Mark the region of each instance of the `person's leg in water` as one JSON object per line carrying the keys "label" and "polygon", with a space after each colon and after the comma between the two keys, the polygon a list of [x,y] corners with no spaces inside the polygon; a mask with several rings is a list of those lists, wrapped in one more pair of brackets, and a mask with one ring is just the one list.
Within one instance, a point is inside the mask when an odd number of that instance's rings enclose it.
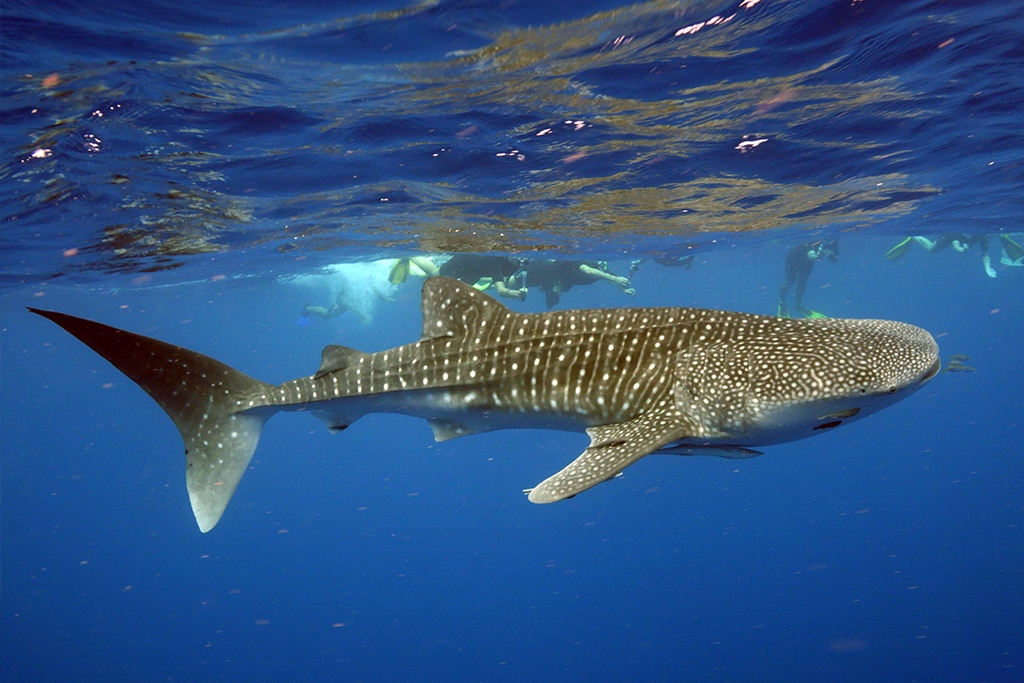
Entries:
{"label": "person's leg in water", "polygon": [[795,301],[798,308],[801,306],[803,291],[806,286],[806,280],[814,263],[809,260],[806,245],[799,245],[788,250],[785,260],[784,273],[784,280],[779,291],[777,315],[781,317],[790,317],[786,301],[790,289],[795,283],[797,286]]}
{"label": "person's leg in water", "polygon": [[923,248],[928,252],[934,251],[936,247],[936,242],[929,239],[929,238],[922,236],[914,236],[913,239]]}
{"label": "person's leg in water", "polygon": [[808,267],[800,269],[796,274],[795,280],[794,303],[796,310],[802,314],[807,315],[811,312],[803,306],[803,298],[809,278],[811,270],[809,261]]}
{"label": "person's leg in water", "polygon": [[786,301],[789,291],[794,283],[796,278],[792,268],[787,264],[784,281],[780,288],[778,299],[777,315],[780,317],[789,317]]}

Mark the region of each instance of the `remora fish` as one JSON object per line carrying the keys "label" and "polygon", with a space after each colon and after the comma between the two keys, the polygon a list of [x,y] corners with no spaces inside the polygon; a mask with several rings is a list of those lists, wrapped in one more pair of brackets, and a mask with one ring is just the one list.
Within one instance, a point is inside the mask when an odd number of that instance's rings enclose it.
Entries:
{"label": "remora fish", "polygon": [[373,354],[341,346],[326,346],[317,373],[275,386],[253,379],[218,361],[184,348],[66,314],[30,309],[66,329],[142,387],[172,418],[185,440],[187,489],[199,528],[206,533],[218,523],[255,450],[265,421],[278,411],[311,411],[336,432],[372,412],[402,413],[427,419],[437,440],[503,428],[586,429],[591,444],[571,464],[528,491],[530,502],[547,503],[569,498],[605,480],[651,452],[749,457],[760,453],[749,448],[804,438],[868,415],[909,395],[940,372],[937,344],[927,331],[908,324],[883,320],[791,319],[691,308],[598,309],[527,314],[515,313],[485,294],[454,280],[433,277],[423,285],[423,333],[419,341]]}

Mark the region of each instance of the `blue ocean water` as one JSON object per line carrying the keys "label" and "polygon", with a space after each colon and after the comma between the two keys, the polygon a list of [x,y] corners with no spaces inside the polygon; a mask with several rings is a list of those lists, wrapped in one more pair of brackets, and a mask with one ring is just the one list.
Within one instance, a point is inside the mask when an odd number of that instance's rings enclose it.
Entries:
{"label": "blue ocean water", "polygon": [[[1024,679],[1024,469],[1022,460],[1024,273],[996,233],[1020,241],[1024,211],[1024,21],[1016,3],[932,1],[532,2],[199,3],[4,3],[0,10],[0,305],[2,390],[0,679],[7,681],[405,680],[1018,681]],[[62,310],[199,350],[269,382],[313,373],[327,343],[378,351],[420,336],[419,277],[393,286],[386,274],[399,255],[464,251],[607,260],[610,271],[631,277],[632,298],[603,282],[565,292],[557,307],[696,306],[775,314],[786,252],[804,241],[839,239],[840,258],[815,264],[803,302],[831,316],[892,318],[920,325],[937,337],[946,364],[959,353],[973,372],[945,372],[907,400],[856,424],[742,460],[657,456],[635,463],[622,477],[556,505],[530,505],[521,492],[569,463],[587,444],[581,433],[507,430],[437,443],[421,420],[372,414],[337,436],[306,415],[275,416],[221,523],[207,535],[197,531],[185,492],[180,435],[150,397],[95,354],[24,306]],[[979,246],[928,253],[918,244],[891,261],[885,253],[906,235],[989,235],[989,277]],[[299,318],[306,305],[351,309],[333,318]],[[516,311],[546,311],[543,293],[532,290]]]}

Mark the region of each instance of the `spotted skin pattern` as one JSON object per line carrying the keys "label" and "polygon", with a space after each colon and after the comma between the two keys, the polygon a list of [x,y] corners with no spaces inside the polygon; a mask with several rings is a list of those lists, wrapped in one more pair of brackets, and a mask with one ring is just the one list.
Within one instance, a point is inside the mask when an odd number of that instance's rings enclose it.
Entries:
{"label": "spotted skin pattern", "polygon": [[759,453],[748,448],[807,437],[863,417],[910,394],[938,372],[938,349],[930,334],[918,327],[893,321],[827,319],[797,320],[693,308],[604,309],[517,314],[475,288],[443,277],[426,280],[422,297],[423,329],[420,341],[371,354],[340,346],[327,346],[317,373],[275,386],[255,380],[218,361],[177,346],[60,313],[30,309],[54,321],[103,356],[148,392],[176,422],[186,444],[186,481],[197,522],[204,533],[216,525],[250,461],[267,418],[279,411],[309,411],[338,432],[369,412],[394,412],[421,417],[429,421],[437,440],[502,428],[549,428],[587,431],[592,442],[574,462],[528,491],[531,502],[546,503],[568,498],[618,474],[624,468],[651,452],[748,457]]}

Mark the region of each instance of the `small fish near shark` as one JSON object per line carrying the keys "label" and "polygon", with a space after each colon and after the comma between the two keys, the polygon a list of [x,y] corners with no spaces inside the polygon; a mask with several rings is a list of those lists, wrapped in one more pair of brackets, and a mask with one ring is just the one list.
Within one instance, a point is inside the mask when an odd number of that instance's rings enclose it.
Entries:
{"label": "small fish near shark", "polygon": [[625,468],[650,453],[747,457],[761,454],[753,448],[812,436],[861,418],[905,398],[940,372],[937,344],[927,331],[909,324],[883,320],[793,319],[693,308],[642,308],[575,310],[530,314],[516,313],[484,293],[450,278],[426,279],[422,294],[423,329],[420,341],[373,353],[333,345],[324,348],[319,369],[312,375],[273,385],[256,380],[218,361],[185,348],[70,315],[29,308],[65,329],[107,360],[148,393],[174,421],[184,439],[187,487],[195,518],[202,533],[217,525],[254,453],[266,420],[279,411],[309,411],[339,432],[367,413],[399,413],[427,419],[438,441],[507,427],[586,431],[591,443],[574,461],[527,492],[533,503],[549,503],[569,498],[619,474]]}

